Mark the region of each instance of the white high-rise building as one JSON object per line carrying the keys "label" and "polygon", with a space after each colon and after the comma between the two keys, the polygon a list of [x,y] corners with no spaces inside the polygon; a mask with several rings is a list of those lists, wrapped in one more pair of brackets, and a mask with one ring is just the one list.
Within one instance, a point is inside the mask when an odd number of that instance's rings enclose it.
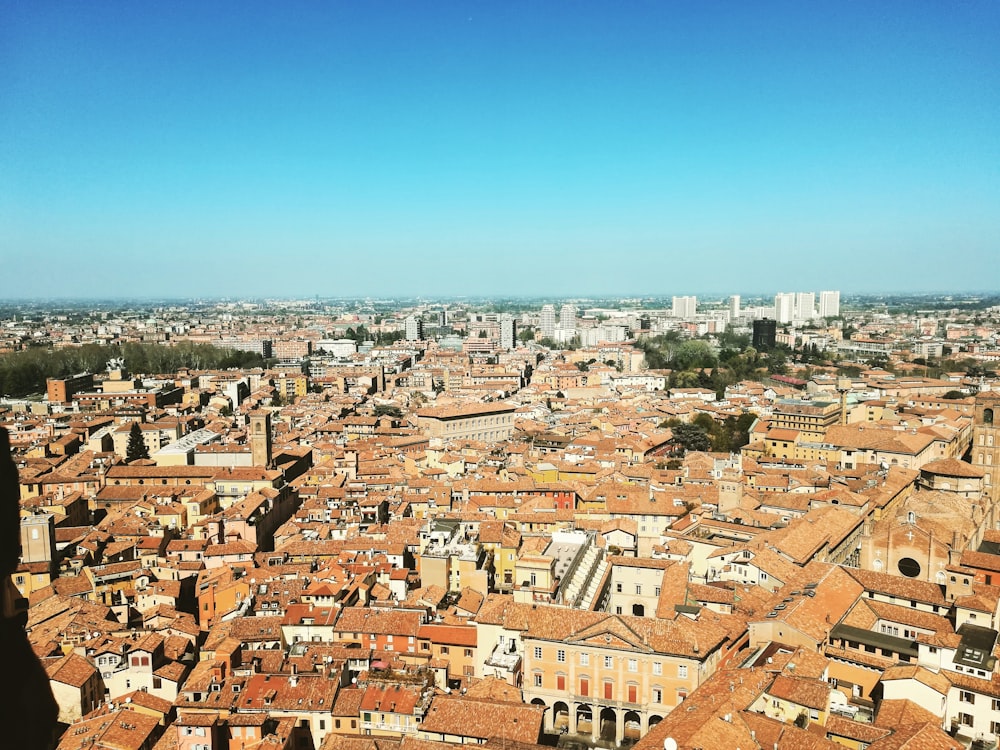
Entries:
{"label": "white high-rise building", "polygon": [[510,314],[505,313],[500,316],[499,324],[500,336],[500,347],[507,350],[513,350],[516,346],[516,324],[513,318]]}
{"label": "white high-rise building", "polygon": [[405,320],[405,338],[409,341],[423,340],[423,323],[422,319],[414,315],[410,315]]}
{"label": "white high-rise building", "polygon": [[555,334],[556,315],[554,305],[550,304],[546,304],[541,308],[540,317],[540,328],[543,338],[553,339]]}
{"label": "white high-rise building", "polygon": [[576,327],[576,322],[577,308],[573,305],[568,303],[561,306],[559,317],[559,327],[567,329],[572,329]]}
{"label": "white high-rise building", "polygon": [[797,320],[808,320],[815,316],[815,294],[812,292],[800,292],[795,294],[795,301],[794,318]]}
{"label": "white high-rise building", "polygon": [[729,300],[729,307],[730,319],[733,320],[739,318],[741,314],[741,300],[740,295],[732,295]]}
{"label": "white high-rise building", "polygon": [[819,317],[835,317],[839,315],[840,301],[840,291],[821,291],[819,299]]}
{"label": "white high-rise building", "polygon": [[774,314],[776,322],[784,324],[791,323],[794,317],[795,311],[795,293],[779,293],[775,295]]}
{"label": "white high-rise building", "polygon": [[695,296],[674,296],[672,299],[672,313],[674,317],[685,319],[694,318],[696,314],[697,302]]}

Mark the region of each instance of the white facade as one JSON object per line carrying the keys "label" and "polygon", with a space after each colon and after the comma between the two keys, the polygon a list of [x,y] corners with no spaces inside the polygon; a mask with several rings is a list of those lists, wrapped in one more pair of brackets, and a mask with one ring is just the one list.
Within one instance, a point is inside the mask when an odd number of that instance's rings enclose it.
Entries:
{"label": "white facade", "polygon": [[840,291],[821,291],[819,298],[819,317],[834,317],[840,314]]}
{"label": "white facade", "polygon": [[729,311],[730,319],[734,320],[740,317],[741,311],[741,300],[740,295],[731,295],[729,302]]}
{"label": "white facade", "polygon": [[516,323],[511,315],[506,313],[501,315],[499,323],[500,337],[500,347],[507,350],[513,350],[516,346]]}
{"label": "white facade", "polygon": [[546,304],[541,309],[539,325],[543,338],[553,338],[555,333],[555,328],[556,318],[554,305],[550,304]]}
{"label": "white facade", "polygon": [[685,318],[692,318],[696,315],[697,301],[695,296],[674,296],[672,299],[672,313],[674,317]]}
{"label": "white facade", "polygon": [[775,295],[774,312],[774,318],[778,323],[783,324],[791,323],[794,317],[795,311],[795,293],[779,293]]}
{"label": "white facade", "polygon": [[335,357],[349,357],[358,351],[357,341],[350,339],[323,339],[316,342],[316,349],[320,349]]}
{"label": "white facade", "polygon": [[808,320],[815,316],[815,294],[812,292],[800,292],[795,294],[795,307],[794,314],[796,320]]}
{"label": "white facade", "polygon": [[423,322],[419,317],[411,315],[405,319],[405,338],[409,341],[423,340]]}

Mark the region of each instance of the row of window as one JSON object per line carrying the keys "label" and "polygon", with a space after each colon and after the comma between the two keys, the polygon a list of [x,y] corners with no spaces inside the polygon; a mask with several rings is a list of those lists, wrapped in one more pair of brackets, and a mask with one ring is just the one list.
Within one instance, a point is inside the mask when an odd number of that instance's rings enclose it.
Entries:
{"label": "row of window", "polygon": [[[642,595],[642,584],[635,584],[635,595]],[[616,593],[623,593],[623,583],[616,583],[615,585]],[[659,597],[661,592],[661,586],[654,586],[654,596]]]}
{"label": "row of window", "polygon": [[[974,718],[971,714],[960,712],[957,717],[958,723],[964,726],[970,727],[970,728],[974,726]],[[1000,734],[1000,721],[994,720],[990,722],[990,733],[994,735]]]}
{"label": "row of window", "polygon": [[[976,694],[970,691],[960,690],[959,693],[959,701],[970,705],[975,704]],[[993,698],[991,701],[991,707],[993,711],[1000,711],[1000,699]]]}
{"label": "row of window", "polygon": [[[630,703],[639,703],[639,685],[635,683],[628,683],[625,687],[625,700]],[[615,700],[615,688],[613,680],[604,680],[601,686],[604,700]],[[592,695],[590,690],[591,684],[590,677],[584,676],[579,679],[578,695],[582,697],[588,697]],[[664,691],[662,687],[657,686],[650,689],[650,702],[654,704],[663,704]],[[566,675],[556,675],[555,685],[556,691],[566,692]],[[538,687],[543,687],[544,675],[540,672],[534,672],[533,677],[533,686]],[[687,691],[679,688],[676,692],[676,699],[677,705],[687,697]],[[598,697],[596,693],[592,697]]]}
{"label": "row of window", "polygon": [[[638,672],[639,663],[637,659],[627,657],[626,662],[628,672]],[[680,663],[677,667],[677,678],[684,679],[688,678],[688,665]],[[590,666],[590,654],[586,652],[579,652],[578,657],[580,666]],[[567,659],[566,649],[556,649],[556,661],[560,663],[566,663]],[[652,662],[652,671],[653,675],[663,675],[663,662]],[[604,668],[613,669],[615,656],[603,655],[603,662]],[[533,652],[534,658],[543,659],[543,650],[542,646],[535,646]]]}

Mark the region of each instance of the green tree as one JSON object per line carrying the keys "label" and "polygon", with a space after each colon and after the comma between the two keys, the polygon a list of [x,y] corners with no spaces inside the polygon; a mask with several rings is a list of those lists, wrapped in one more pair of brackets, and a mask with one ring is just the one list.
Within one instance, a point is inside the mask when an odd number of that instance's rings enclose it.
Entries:
{"label": "green tree", "polygon": [[672,428],[673,435],[670,442],[685,452],[694,451],[710,451],[712,446],[710,438],[705,428],[699,425],[691,424],[680,424]]}
{"label": "green tree", "polygon": [[138,422],[133,422],[130,430],[126,453],[126,460],[130,463],[136,460],[149,458],[149,453],[143,436],[143,432]]}
{"label": "green tree", "polygon": [[717,361],[716,355],[709,344],[702,340],[687,340],[678,345],[671,360],[671,367],[680,370],[691,370],[714,367]]}
{"label": "green tree", "polygon": [[785,352],[780,349],[776,348],[767,355],[767,365],[769,374],[778,374],[783,375],[787,374],[787,356]]}

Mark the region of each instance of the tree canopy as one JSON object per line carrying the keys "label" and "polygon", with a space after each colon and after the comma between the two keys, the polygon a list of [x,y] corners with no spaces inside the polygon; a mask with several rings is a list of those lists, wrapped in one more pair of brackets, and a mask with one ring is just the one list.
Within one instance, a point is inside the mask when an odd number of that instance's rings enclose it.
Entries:
{"label": "tree canopy", "polygon": [[126,460],[130,462],[141,459],[148,459],[149,455],[148,448],[145,442],[142,430],[138,422],[133,422],[130,430],[126,453]]}

